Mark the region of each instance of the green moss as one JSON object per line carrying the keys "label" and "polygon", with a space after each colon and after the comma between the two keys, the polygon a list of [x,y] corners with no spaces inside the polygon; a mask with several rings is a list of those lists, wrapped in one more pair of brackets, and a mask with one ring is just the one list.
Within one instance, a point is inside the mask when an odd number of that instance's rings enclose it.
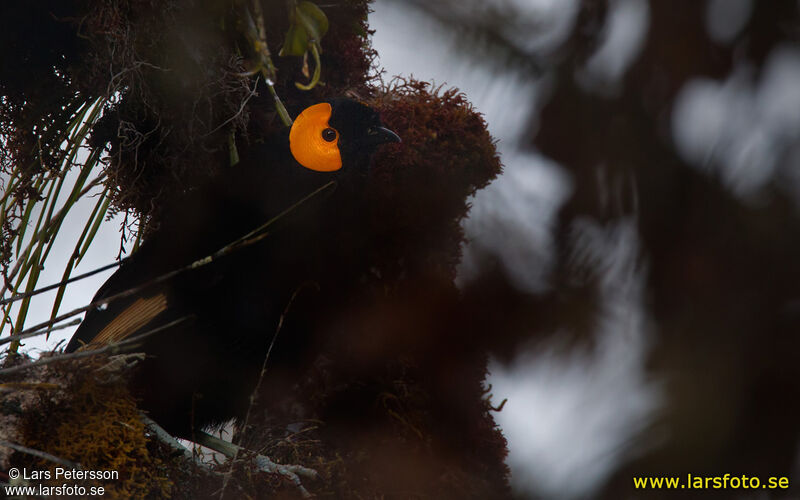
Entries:
{"label": "green moss", "polygon": [[[119,480],[80,482],[84,487],[104,486],[107,498],[137,498],[148,497],[169,498],[174,484],[166,472],[168,463],[150,453],[144,427],[135,401],[128,392],[124,379],[105,384],[99,380],[97,369],[103,366],[105,358],[100,357],[84,362],[66,363],[56,368],[59,372],[55,378],[63,382],[63,398],[53,398],[51,394],[43,393],[36,412],[28,412],[22,425],[25,446],[44,451],[54,456],[80,464],[84,470],[119,471]],[[19,455],[14,465],[22,463],[33,469],[52,470],[56,464],[43,460],[32,460],[30,456]],[[58,485],[64,482],[53,478],[52,485]]]}

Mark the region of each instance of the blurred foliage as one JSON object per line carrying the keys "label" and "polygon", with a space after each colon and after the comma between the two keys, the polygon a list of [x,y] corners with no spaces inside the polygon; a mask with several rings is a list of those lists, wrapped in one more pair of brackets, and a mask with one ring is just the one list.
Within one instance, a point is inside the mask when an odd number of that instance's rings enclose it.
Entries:
{"label": "blurred foliage", "polygon": [[[631,476],[742,473],[764,477],[785,475],[798,482],[797,449],[800,432],[800,316],[796,302],[800,296],[800,201],[781,173],[797,171],[798,161],[796,138],[779,158],[782,163],[754,200],[737,196],[716,175],[689,163],[677,153],[671,130],[674,102],[685,85],[697,77],[723,81],[742,67],[760,76],[772,51],[800,43],[800,9],[795,1],[750,2],[750,16],[729,41],[714,40],[708,33],[708,1],[643,1],[649,12],[649,25],[639,54],[612,90],[607,82],[586,78],[585,66],[608,34],[611,11],[624,2],[580,0],[570,31],[555,47],[528,52],[512,27],[527,23],[508,16],[477,18],[486,8],[476,2],[410,2],[464,33],[473,30],[497,50],[532,59],[546,82],[542,108],[530,111],[539,127],[530,136],[530,144],[570,172],[574,191],[558,214],[556,268],[550,293],[534,297],[513,288],[500,269],[489,268],[468,292],[477,307],[491,294],[503,297],[508,306],[502,313],[485,309],[482,319],[497,331],[516,332],[517,337],[502,341],[499,352],[512,357],[520,344],[549,331],[568,332],[591,345],[602,317],[599,292],[604,273],[583,273],[587,263],[575,258],[573,235],[583,220],[608,227],[625,218],[636,221],[647,281],[644,299],[655,345],[649,353],[648,376],[666,383],[666,403],[644,435],[633,445],[637,457],[618,470],[597,498],[632,498]],[[743,168],[767,168],[767,158],[751,158]],[[706,498],[710,491],[681,492],[681,498]],[[798,131],[782,130],[782,137],[799,137]],[[665,498],[665,490],[653,493],[653,497]]]}
{"label": "blurred foliage", "polygon": [[[670,437],[618,473],[604,495],[613,499],[630,492],[632,474],[712,474],[739,471],[764,477],[794,474],[800,417],[800,372],[798,332],[800,320],[793,305],[800,294],[800,269],[796,257],[800,251],[800,226],[796,200],[789,199],[776,182],[768,187],[763,203],[749,204],[733,195],[715,178],[708,176],[676,155],[667,124],[676,95],[692,77],[726,78],[741,60],[760,68],[772,50],[785,42],[798,42],[797,23],[800,19],[796,1],[754,2],[750,21],[729,45],[716,44],[707,35],[705,2],[650,2],[650,27],[641,53],[621,81],[622,91],[610,99],[582,87],[565,71],[539,118],[543,126],[533,141],[540,150],[566,167],[573,176],[575,193],[560,212],[561,245],[567,245],[566,231],[581,216],[604,222],[630,215],[636,219],[647,269],[646,303],[658,343],[650,358],[651,375],[666,380],[666,406],[651,430]],[[569,263],[562,264],[558,285],[567,302],[584,300],[593,283],[572,284]],[[604,165],[601,183],[598,188],[598,165]]]}
{"label": "blurred foliage", "polygon": [[[532,14],[536,6],[514,1],[492,1],[488,2],[445,0],[430,3],[423,0],[390,0],[399,4],[410,6],[428,15],[439,22],[443,28],[458,32],[460,48],[466,52],[480,50],[489,52],[475,58],[486,64],[505,65],[524,72],[533,77],[541,77],[556,65],[569,62],[565,59],[574,57],[579,53],[584,57],[593,51],[597,46],[608,6],[605,0],[585,0],[577,2],[574,25],[581,28],[568,30],[564,33],[554,32],[553,26],[548,26],[548,19],[541,19]],[[572,9],[574,2],[555,2],[549,9],[562,11],[555,16],[562,17]]]}

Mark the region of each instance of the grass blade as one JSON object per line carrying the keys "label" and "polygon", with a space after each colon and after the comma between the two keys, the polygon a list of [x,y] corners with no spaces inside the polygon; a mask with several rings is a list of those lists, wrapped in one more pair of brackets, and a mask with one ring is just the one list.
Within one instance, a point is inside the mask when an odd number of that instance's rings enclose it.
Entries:
{"label": "grass blade", "polygon": [[[32,267],[31,274],[27,283],[26,292],[34,289],[41,270],[40,262],[41,252],[40,254],[41,245],[31,260],[37,264]],[[22,301],[19,312],[17,314],[15,325],[12,334],[17,331],[22,331],[29,307],[31,298],[29,297]],[[18,340],[11,343],[9,351],[13,353],[16,353],[19,347],[19,342]]]}
{"label": "grass blade", "polygon": [[[107,188],[103,192],[89,217],[85,226],[65,267],[61,280],[62,284],[58,289],[53,305],[51,313],[50,322],[56,318],[61,305],[68,281],[75,266],[81,259],[89,247],[100,225],[104,219],[109,205],[110,199],[107,195]],[[49,338],[49,331],[46,338]]]}
{"label": "grass blade", "polygon": [[[26,231],[28,226],[28,222],[32,213],[34,207],[38,204],[39,200],[37,199],[30,199],[23,216],[19,223],[19,231],[16,236],[17,241],[16,252],[17,258],[19,255]],[[45,209],[43,208],[39,215],[34,233],[35,235],[41,223]],[[56,182],[51,182],[45,202],[49,200]],[[34,186],[35,190],[40,193],[40,188],[41,178],[39,178]]]}
{"label": "grass blade", "polygon": [[[110,204],[110,197],[108,197],[106,191],[104,191],[99,200],[95,210],[89,220],[90,224],[94,216],[94,222],[78,255],[76,263],[80,263],[90,246],[101,224],[104,220]],[[100,202],[103,202],[98,214],[95,214]]]}

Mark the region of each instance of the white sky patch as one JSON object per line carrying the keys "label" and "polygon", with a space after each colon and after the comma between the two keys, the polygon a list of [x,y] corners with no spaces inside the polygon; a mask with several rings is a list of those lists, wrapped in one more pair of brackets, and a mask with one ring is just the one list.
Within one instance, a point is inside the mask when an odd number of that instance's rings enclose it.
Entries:
{"label": "white sky patch", "polygon": [[469,217],[463,224],[469,238],[459,270],[457,284],[462,285],[477,277],[481,263],[487,255],[500,256],[503,265],[514,285],[520,289],[535,293],[544,292],[548,286],[548,275],[554,263],[555,251],[552,232],[557,209],[567,197],[569,190],[567,176],[559,166],[548,162],[538,155],[518,150],[511,150],[502,154],[503,163],[507,165],[505,173],[486,188],[476,194]]}
{"label": "white sky patch", "polygon": [[647,0],[613,0],[610,4],[610,9],[602,37],[602,41],[596,52],[590,57],[582,71],[577,76],[579,80],[587,88],[599,91],[603,94],[620,91],[618,85],[627,70],[640,53],[644,45],[649,26],[650,10]]}
{"label": "white sky patch", "polygon": [[751,16],[753,8],[753,0],[708,0],[706,11],[706,27],[711,39],[718,43],[728,44],[743,30]]}
{"label": "white sky patch", "polygon": [[800,134],[800,46],[787,46],[779,47],[772,52],[766,64],[755,98],[766,126],[772,134],[781,135],[788,139],[797,138]]}
{"label": "white sky patch", "polygon": [[[507,5],[516,12],[520,21],[528,20],[532,22],[521,22],[517,25],[512,25],[507,27],[523,49],[529,51],[550,50],[562,43],[573,29],[580,5],[578,0],[498,0],[490,3]],[[536,27],[536,33],[530,31],[532,27]]]}
{"label": "white sky patch", "polygon": [[507,367],[496,363],[491,366],[493,390],[496,399],[509,398],[505,408],[495,416],[509,441],[509,464],[513,470],[512,483],[518,493],[542,498],[567,499],[589,497],[630,454],[637,451],[632,444],[654,415],[661,401],[660,388],[645,379],[645,362],[648,340],[643,301],[644,272],[637,263],[638,239],[633,220],[624,220],[604,228],[588,221],[579,222],[575,231],[575,246],[580,258],[601,278],[598,296],[603,298],[596,334],[596,344],[593,349],[577,349],[564,346],[555,341],[546,346],[528,350]]}
{"label": "white sky patch", "polygon": [[686,161],[706,172],[720,176],[725,184],[742,199],[754,200],[780,170],[797,169],[797,156],[791,151],[800,139],[800,48],[789,46],[779,46],[772,51],[758,80],[753,69],[745,65],[737,67],[727,80],[721,82],[707,78],[696,78],[685,84],[674,103],[672,119],[672,131],[677,150]]}

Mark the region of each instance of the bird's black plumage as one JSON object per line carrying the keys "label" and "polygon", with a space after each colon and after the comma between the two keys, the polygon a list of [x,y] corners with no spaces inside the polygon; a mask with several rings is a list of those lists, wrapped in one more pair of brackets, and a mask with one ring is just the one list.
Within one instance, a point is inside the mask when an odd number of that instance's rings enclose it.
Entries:
{"label": "bird's black plumage", "polygon": [[[103,344],[135,336],[189,315],[191,319],[147,337],[136,347],[148,356],[137,368],[131,383],[133,391],[152,418],[173,434],[186,436],[244,413],[273,334],[291,297],[304,283],[313,282],[320,266],[335,265],[335,255],[348,249],[337,247],[337,233],[344,223],[356,223],[363,208],[361,202],[371,154],[380,143],[398,140],[395,135],[383,128],[376,111],[349,99],[332,100],[329,126],[337,131],[342,168],[329,173],[306,169],[295,161],[288,144],[288,134],[275,137],[206,184],[171,201],[160,224],[139,249],[97,292],[95,300],[118,294],[209,255],[260,226],[333,179],[336,187],[310,200],[276,223],[266,238],[211,263],[149,287],[134,296],[111,302],[105,309],[90,310],[65,350],[73,351],[84,345]],[[281,339],[275,359],[291,360],[291,354],[279,355],[282,347],[287,353],[303,339]]]}

